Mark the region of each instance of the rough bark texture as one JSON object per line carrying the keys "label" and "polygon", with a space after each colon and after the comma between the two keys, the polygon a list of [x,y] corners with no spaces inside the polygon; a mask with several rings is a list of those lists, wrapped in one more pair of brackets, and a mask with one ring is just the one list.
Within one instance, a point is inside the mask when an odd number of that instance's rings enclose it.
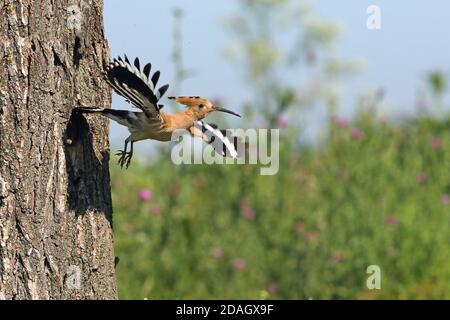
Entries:
{"label": "rough bark texture", "polygon": [[109,59],[109,52],[103,29],[103,0],[1,0],[0,41],[0,299],[113,299],[117,297],[115,282],[112,236],[112,213],[108,163],[109,157],[108,122],[100,117],[91,117],[87,122],[83,116],[70,116],[78,100],[97,106],[109,106],[111,92],[102,77],[103,66]]}

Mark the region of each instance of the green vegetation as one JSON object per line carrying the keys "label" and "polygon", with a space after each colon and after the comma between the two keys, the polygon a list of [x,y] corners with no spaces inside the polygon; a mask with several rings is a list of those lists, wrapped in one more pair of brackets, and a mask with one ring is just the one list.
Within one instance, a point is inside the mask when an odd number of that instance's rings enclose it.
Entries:
{"label": "green vegetation", "polygon": [[[450,118],[445,115],[443,97],[447,89],[445,75],[437,70],[427,79],[435,108],[439,116],[424,115],[395,122],[378,118],[375,111],[384,98],[383,90],[375,90],[368,95],[359,97],[360,110],[353,120],[338,118],[343,79],[358,70],[358,62],[341,59],[333,49],[339,35],[339,26],[322,20],[302,1],[274,0],[238,0],[241,9],[227,24],[234,41],[227,54],[236,65],[253,96],[243,106],[243,126],[248,127],[280,127],[280,170],[275,176],[261,176],[258,165],[173,165],[167,148],[161,151],[157,161],[149,165],[134,160],[128,171],[120,171],[113,158],[111,162],[116,255],[121,259],[116,268],[118,281],[119,297],[123,299],[313,299],[450,298],[450,178],[448,171],[450,160]],[[299,124],[303,111],[317,106],[326,107],[328,121],[322,125],[327,136],[314,147],[300,144],[304,123]],[[381,269],[381,290],[368,290],[366,268],[370,265],[379,265]],[[174,55],[178,89],[183,79],[181,54]],[[280,47],[278,35],[284,35],[284,45]],[[175,51],[180,51],[183,44],[177,43]],[[181,35],[176,33],[175,41],[181,41]],[[176,10],[179,20],[182,12]]]}
{"label": "green vegetation", "polygon": [[[116,254],[120,259],[117,269],[119,298],[180,299],[200,299],[239,298],[254,299],[277,298],[289,299],[358,298],[450,298],[449,244],[450,240],[450,181],[447,171],[450,160],[450,119],[440,120],[426,118],[404,121],[398,124],[375,120],[372,114],[364,113],[351,123],[341,120],[330,122],[329,139],[318,148],[306,150],[290,143],[287,128],[281,144],[279,174],[272,176],[260,176],[258,166],[250,165],[231,166],[173,165],[168,154],[164,154],[156,163],[149,165],[135,163],[125,172],[112,165],[115,242]],[[380,265],[382,272],[382,290],[366,289],[366,267],[373,264]]]}

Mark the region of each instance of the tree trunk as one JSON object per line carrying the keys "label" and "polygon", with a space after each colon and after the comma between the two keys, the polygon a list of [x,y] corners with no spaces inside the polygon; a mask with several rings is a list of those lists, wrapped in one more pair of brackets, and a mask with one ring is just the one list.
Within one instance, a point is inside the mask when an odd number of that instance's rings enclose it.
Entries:
{"label": "tree trunk", "polygon": [[78,101],[101,107],[110,105],[111,91],[102,76],[103,67],[109,60],[109,51],[103,30],[103,0],[4,0],[0,5],[1,16],[0,27],[0,299],[117,299],[115,283],[112,223],[112,212],[108,162],[109,162],[108,121],[100,117],[85,118],[71,113]]}

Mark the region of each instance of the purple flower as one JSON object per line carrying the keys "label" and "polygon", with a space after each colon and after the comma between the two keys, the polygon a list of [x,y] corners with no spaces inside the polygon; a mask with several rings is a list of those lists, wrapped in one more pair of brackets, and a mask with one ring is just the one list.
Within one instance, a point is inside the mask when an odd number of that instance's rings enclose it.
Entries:
{"label": "purple flower", "polygon": [[432,149],[436,150],[441,149],[442,145],[442,141],[441,139],[437,137],[432,137],[430,141],[430,146],[431,144]]}
{"label": "purple flower", "polygon": [[155,216],[159,215],[161,210],[160,211],[160,206],[158,205],[153,205],[151,206],[150,206],[149,210],[149,214],[153,216]]}
{"label": "purple flower", "polygon": [[387,217],[385,221],[387,225],[393,227],[397,226],[399,221],[398,220],[395,216],[391,215]]}
{"label": "purple flower", "polygon": [[214,247],[211,251],[211,256],[216,259],[219,259],[223,256],[224,252],[223,254],[223,249],[219,247]]}
{"label": "purple flower", "polygon": [[241,271],[246,268],[247,264],[246,264],[245,260],[238,258],[234,260],[232,264],[234,269],[238,271]]}
{"label": "purple flower", "polygon": [[279,116],[277,119],[277,125],[282,128],[287,128],[289,124],[289,123],[287,118],[283,116]]}
{"label": "purple flower", "polygon": [[248,202],[244,201],[242,201],[241,204],[241,212],[244,217],[249,220],[254,220],[255,216],[255,213],[253,209]]}
{"label": "purple flower", "polygon": [[348,128],[350,123],[349,122],[346,118],[337,118],[336,121],[337,126],[341,128]]}
{"label": "purple flower", "polygon": [[364,131],[358,128],[355,128],[351,130],[350,135],[351,139],[357,141],[358,141],[363,139],[365,135]]}
{"label": "purple flower", "polygon": [[441,199],[441,203],[445,205],[449,205],[450,203],[450,196],[449,194],[445,194],[443,195],[442,195]]}
{"label": "purple flower", "polygon": [[423,184],[427,182],[428,178],[427,174],[423,172],[419,172],[416,176],[416,182],[419,184]]}
{"label": "purple flower", "polygon": [[331,263],[334,265],[336,265],[344,261],[345,257],[344,256],[341,252],[337,252],[331,256],[330,259]]}
{"label": "purple flower", "polygon": [[266,287],[266,291],[270,294],[276,294],[278,291],[278,284],[274,282],[269,282],[271,283],[268,283]]}
{"label": "purple flower", "polygon": [[139,197],[140,201],[145,202],[150,201],[153,197],[153,195],[151,191],[147,189],[143,188],[138,193],[138,199]]}

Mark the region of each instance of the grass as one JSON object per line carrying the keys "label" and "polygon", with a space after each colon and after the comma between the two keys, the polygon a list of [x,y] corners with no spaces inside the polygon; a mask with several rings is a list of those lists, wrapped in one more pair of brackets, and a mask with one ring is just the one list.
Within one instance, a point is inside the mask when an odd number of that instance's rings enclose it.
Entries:
{"label": "grass", "polygon": [[[282,132],[279,173],[274,176],[260,176],[258,165],[225,166],[173,165],[167,152],[163,152],[159,161],[150,165],[134,162],[128,171],[121,171],[115,164],[111,164],[114,214],[115,249],[120,261],[116,268],[120,299],[359,299],[421,299],[450,298],[449,244],[450,240],[450,178],[448,172],[450,161],[450,119],[416,118],[394,123],[376,121],[371,114],[361,114],[349,124],[330,122],[328,140],[317,148],[300,148],[289,142],[289,129]],[[381,290],[369,290],[366,286],[366,267],[377,264],[381,269]],[[151,190],[151,200],[139,200],[139,190]]]}

